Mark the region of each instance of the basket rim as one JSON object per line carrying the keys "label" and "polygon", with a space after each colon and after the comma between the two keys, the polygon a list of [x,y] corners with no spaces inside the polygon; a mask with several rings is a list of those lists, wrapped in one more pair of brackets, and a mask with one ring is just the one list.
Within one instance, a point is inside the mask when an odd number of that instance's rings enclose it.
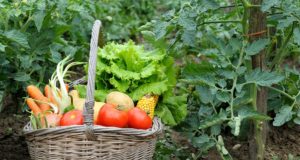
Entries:
{"label": "basket rim", "polygon": [[[153,123],[152,128],[146,130],[130,128],[107,127],[105,126],[97,125],[93,125],[93,130],[95,134],[99,133],[103,133],[107,132],[120,134],[133,136],[140,137],[144,137],[156,135],[161,134],[163,129],[163,125],[160,119],[156,117],[153,119]],[[29,121],[23,128],[23,132],[25,136],[29,136],[33,135],[36,136],[40,136],[50,134],[72,133],[84,133],[86,130],[87,125],[82,125],[62,126],[58,126],[54,128],[52,128],[32,129],[31,124]]]}

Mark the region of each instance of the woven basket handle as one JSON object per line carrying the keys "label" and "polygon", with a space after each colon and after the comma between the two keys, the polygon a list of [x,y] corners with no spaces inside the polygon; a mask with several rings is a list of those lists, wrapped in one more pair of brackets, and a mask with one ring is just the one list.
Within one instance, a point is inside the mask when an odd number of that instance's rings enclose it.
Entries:
{"label": "woven basket handle", "polygon": [[96,20],[93,26],[92,30],[92,34],[90,43],[90,47],[89,60],[87,88],[86,99],[84,106],[83,114],[84,118],[84,123],[86,127],[86,136],[88,140],[94,140],[95,138],[93,130],[93,128],[94,102],[95,82],[96,68],[97,56],[98,44],[99,32],[102,25],[100,20]]}

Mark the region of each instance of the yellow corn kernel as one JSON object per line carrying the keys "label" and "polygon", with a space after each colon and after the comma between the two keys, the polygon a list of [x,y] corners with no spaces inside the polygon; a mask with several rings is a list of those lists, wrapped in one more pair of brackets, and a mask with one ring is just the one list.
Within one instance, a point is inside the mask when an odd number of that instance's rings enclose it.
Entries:
{"label": "yellow corn kernel", "polygon": [[136,108],[137,107],[143,110],[149,115],[152,120],[154,116],[154,113],[155,107],[158,101],[159,96],[157,95],[152,95],[148,94],[144,96],[138,101]]}

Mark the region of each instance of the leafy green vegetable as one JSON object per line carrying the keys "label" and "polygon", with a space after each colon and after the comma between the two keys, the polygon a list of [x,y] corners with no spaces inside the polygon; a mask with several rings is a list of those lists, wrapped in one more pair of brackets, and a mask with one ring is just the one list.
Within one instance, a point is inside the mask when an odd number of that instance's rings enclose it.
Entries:
{"label": "leafy green vegetable", "polygon": [[[161,99],[158,105],[157,115],[162,118],[163,122],[169,125],[176,125],[184,119],[187,113],[186,95],[177,96],[172,94],[174,88],[176,84],[176,79],[177,69],[174,65],[174,58],[168,57],[164,49],[156,49],[149,51],[144,49],[144,46],[136,45],[131,41],[123,44],[112,43],[108,43],[103,49],[99,49],[98,54],[96,70],[96,88],[95,99],[98,100],[104,101],[105,95],[114,89],[128,94],[134,101],[137,101],[146,94],[153,93],[151,94],[160,95]],[[81,86],[77,86],[80,96],[84,96],[85,92],[85,87]],[[100,97],[96,96],[98,92]]]}

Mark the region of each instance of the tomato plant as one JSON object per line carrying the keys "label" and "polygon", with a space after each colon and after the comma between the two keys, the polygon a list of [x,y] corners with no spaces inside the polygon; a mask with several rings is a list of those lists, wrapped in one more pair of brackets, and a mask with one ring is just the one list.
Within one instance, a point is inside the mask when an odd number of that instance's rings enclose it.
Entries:
{"label": "tomato plant", "polygon": [[[194,147],[199,148],[196,159],[200,158],[209,149],[215,146],[223,159],[232,159],[223,142],[221,134],[224,129],[230,128],[233,135],[238,136],[246,136],[239,134],[250,128],[241,124],[252,120],[256,123],[263,123],[274,118],[272,122],[273,126],[280,126],[288,123],[292,125],[299,124],[300,104],[298,100],[299,94],[299,75],[297,69],[283,63],[288,57],[298,57],[300,45],[299,40],[299,28],[300,24],[299,17],[299,2],[278,0],[274,1],[268,0],[263,0],[261,4],[253,4],[258,1],[243,0],[237,1],[215,0],[211,1],[203,0],[188,0],[181,3],[181,8],[168,11],[159,18],[146,24],[141,27],[145,38],[149,44],[155,47],[167,47],[170,54],[178,58],[183,66],[179,83],[186,88],[189,95],[189,114],[184,122],[175,128],[186,135]],[[255,12],[262,12],[267,18],[255,18],[267,22],[266,29],[251,33],[252,27],[263,22],[249,23],[254,22],[251,16]],[[268,113],[275,113],[275,117],[271,117],[257,110],[264,104],[256,102],[260,99],[269,100]],[[260,68],[254,65],[254,57],[266,57],[259,63],[265,65]],[[258,97],[258,93],[268,87],[269,96],[264,98]]]}
{"label": "tomato plant", "polygon": [[117,106],[110,104],[105,103],[99,111],[99,113],[97,119],[96,124],[105,126],[109,126],[123,128],[127,126],[128,122],[128,115],[126,111],[122,111],[117,109]]}

